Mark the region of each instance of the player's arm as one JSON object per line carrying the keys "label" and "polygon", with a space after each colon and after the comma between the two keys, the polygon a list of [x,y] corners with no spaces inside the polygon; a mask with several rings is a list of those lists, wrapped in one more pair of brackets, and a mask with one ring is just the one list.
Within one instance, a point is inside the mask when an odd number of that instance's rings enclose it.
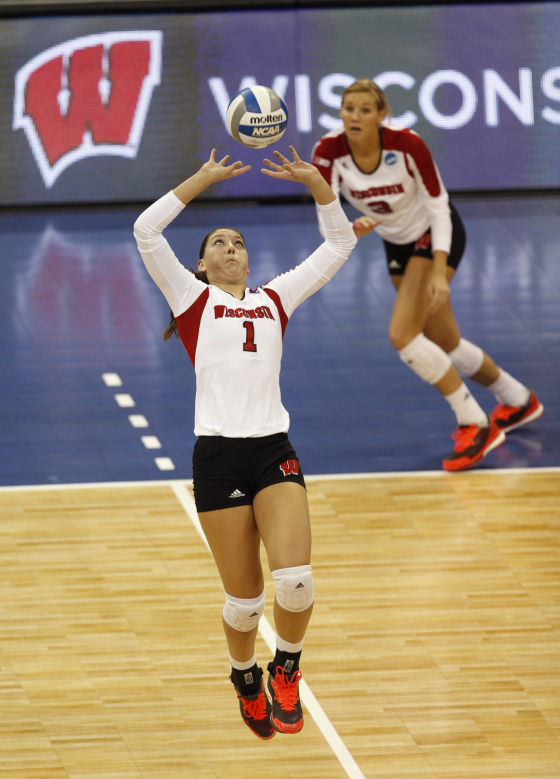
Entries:
{"label": "player's arm", "polygon": [[209,158],[197,172],[148,207],[137,219],[134,226],[134,234],[141,257],[152,278],[164,295],[175,315],[187,309],[200,293],[201,282],[179,261],[163,234],[166,227],[173,221],[189,202],[213,183],[240,175],[250,169],[250,165],[245,165],[240,161],[228,165],[229,155],[216,162],[216,150],[212,149]]}
{"label": "player's arm", "polygon": [[141,213],[134,225],[134,235],[140,255],[148,272],[165,297],[174,314],[177,315],[189,305],[189,295],[194,294],[193,283],[201,284],[188,269],[184,267],[176,256],[162,232],[178,215],[184,208],[184,204],[170,191],[161,197]]}
{"label": "player's arm", "polygon": [[449,297],[449,284],[447,278],[447,260],[451,243],[452,225],[448,194],[440,175],[436,164],[427,146],[419,136],[411,132],[409,137],[410,147],[407,151],[411,168],[415,171],[423,201],[430,215],[431,232],[432,236],[433,266],[428,283],[428,291],[430,300],[428,310],[430,314],[437,312]]}
{"label": "player's arm", "polygon": [[301,160],[294,148],[290,147],[293,159],[291,162],[279,152],[274,152],[278,162],[264,161],[270,168],[263,169],[263,173],[279,179],[298,181],[306,185],[314,198],[324,229],[325,241],[303,262],[295,268],[278,277],[269,285],[280,294],[285,310],[289,316],[298,305],[327,282],[336,272],[349,256],[357,240],[338,198],[328,183],[314,165]]}
{"label": "player's arm", "polygon": [[[323,139],[317,142],[314,147],[312,153],[312,163],[319,171],[323,177],[331,187],[334,192],[338,197],[341,183],[340,174],[336,169]],[[356,238],[361,238],[373,231],[380,222],[370,216],[362,215],[355,219],[352,225]],[[317,210],[317,217],[319,231],[324,238],[325,234],[324,227],[319,210]]]}
{"label": "player's arm", "polygon": [[429,212],[432,236],[432,244],[434,251],[449,252],[451,241],[452,228],[448,194],[436,164],[426,144],[417,134],[410,131],[406,151],[408,162],[416,178],[424,204]]}
{"label": "player's arm", "polygon": [[440,250],[433,250],[433,264],[432,271],[428,280],[428,291],[429,297],[428,314],[435,314],[445,303],[448,299],[450,293],[447,278],[447,262],[448,252]]}

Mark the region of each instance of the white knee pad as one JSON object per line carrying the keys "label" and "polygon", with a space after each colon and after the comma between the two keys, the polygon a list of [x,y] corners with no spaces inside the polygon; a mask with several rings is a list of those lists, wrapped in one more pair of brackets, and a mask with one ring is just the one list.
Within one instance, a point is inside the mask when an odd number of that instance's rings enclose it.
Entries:
{"label": "white knee pad", "polygon": [[297,612],[304,611],[312,605],[313,601],[313,578],[310,564],[301,566],[272,570],[272,575],[275,587],[278,604],[287,611]]}
{"label": "white knee pad", "polygon": [[483,362],[484,354],[483,350],[478,346],[461,337],[458,346],[449,353],[450,358],[458,373],[464,377],[469,378],[476,374],[481,367]]}
{"label": "white knee pad", "polygon": [[248,632],[257,627],[265,606],[265,590],[255,599],[242,599],[233,597],[226,593],[226,601],[222,613],[224,621],[234,629],[241,632]]}
{"label": "white knee pad", "polygon": [[425,381],[431,384],[436,384],[447,372],[452,365],[450,357],[436,344],[420,333],[406,346],[398,352],[400,358],[404,362],[421,378]]}

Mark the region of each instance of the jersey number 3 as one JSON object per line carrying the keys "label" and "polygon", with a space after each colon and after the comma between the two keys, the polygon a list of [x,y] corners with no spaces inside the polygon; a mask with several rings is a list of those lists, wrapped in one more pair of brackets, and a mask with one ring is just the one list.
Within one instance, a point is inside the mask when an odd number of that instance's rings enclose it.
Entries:
{"label": "jersey number 3", "polygon": [[244,321],[243,326],[246,331],[246,337],[245,341],[243,345],[243,351],[252,352],[257,352],[257,347],[254,340],[254,325],[252,321]]}

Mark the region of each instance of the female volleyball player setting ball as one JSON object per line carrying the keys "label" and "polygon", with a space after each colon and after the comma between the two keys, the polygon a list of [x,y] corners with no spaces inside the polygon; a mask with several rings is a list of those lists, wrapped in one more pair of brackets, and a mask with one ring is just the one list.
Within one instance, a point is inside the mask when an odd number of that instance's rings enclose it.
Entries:
{"label": "female volleyball player setting ball", "polygon": [[[450,201],[436,165],[426,145],[416,133],[381,124],[391,115],[384,91],[370,79],[358,79],[343,92],[340,114],[343,126],[326,134],[313,148],[313,162],[336,193],[340,192],[362,215],[354,223],[354,232],[359,239],[375,229],[384,242],[389,274],[397,293],[389,328],[389,338],[402,360],[422,379],[435,386],[443,395],[455,413],[458,427],[452,436],[455,442],[453,451],[443,459],[443,468],[452,472],[476,466],[492,450],[506,439],[504,434],[541,416],[544,409],[533,392],[496,365],[480,347],[461,337],[450,302],[449,285],[465,248],[465,231],[459,215]],[[469,378],[490,389],[498,404],[488,418],[460,377]],[[323,220],[319,212],[319,228],[323,230]]]}
{"label": "female volleyball player setting ball", "polygon": [[[248,255],[243,236],[236,229],[220,226],[206,236],[200,250],[197,276],[180,263],[162,233],[190,201],[212,184],[247,173],[251,166],[238,161],[228,165],[229,154],[217,162],[214,149],[198,171],[145,210],[135,223],[134,234],[145,266],[171,306],[172,319],[166,335],[176,329],[189,355],[196,373],[195,432],[198,437],[193,452],[194,495],[200,521],[218,568],[226,592],[222,619],[232,667],[231,676],[244,722],[261,738],[267,739],[279,732],[296,734],[304,725],[298,689],[300,652],[313,605],[313,580],[310,562],[311,536],[307,497],[299,460],[288,439],[289,417],[281,402],[279,382],[283,335],[288,320],[295,308],[330,279],[346,260],[357,240],[334,192],[314,166],[301,160],[291,146],[292,160],[275,151],[276,162],[265,159],[262,174],[306,185],[315,200],[324,225],[325,241],[303,263],[254,290],[247,287]],[[263,671],[256,663],[255,642],[259,620],[266,602],[259,549],[263,540],[275,587],[274,617],[277,647],[273,661],[268,665],[267,696],[262,681]]]}

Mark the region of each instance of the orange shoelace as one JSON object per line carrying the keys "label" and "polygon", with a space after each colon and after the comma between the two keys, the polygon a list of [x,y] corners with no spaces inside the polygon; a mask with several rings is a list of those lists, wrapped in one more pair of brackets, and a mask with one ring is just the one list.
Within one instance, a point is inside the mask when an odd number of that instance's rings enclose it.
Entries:
{"label": "orange shoelace", "polygon": [[248,700],[239,695],[237,696],[242,703],[245,716],[254,720],[261,720],[266,718],[267,712],[266,700],[264,691],[262,689],[256,699],[252,700]]}
{"label": "orange shoelace", "polygon": [[272,683],[277,699],[283,711],[289,711],[294,710],[299,699],[298,684],[302,676],[301,672],[297,671],[289,678],[286,676],[282,667],[278,666],[274,677]]}
{"label": "orange shoelace", "polygon": [[454,451],[460,451],[474,445],[476,436],[480,428],[475,425],[470,425],[468,426],[462,426],[458,428],[452,433],[452,437],[455,442]]}

